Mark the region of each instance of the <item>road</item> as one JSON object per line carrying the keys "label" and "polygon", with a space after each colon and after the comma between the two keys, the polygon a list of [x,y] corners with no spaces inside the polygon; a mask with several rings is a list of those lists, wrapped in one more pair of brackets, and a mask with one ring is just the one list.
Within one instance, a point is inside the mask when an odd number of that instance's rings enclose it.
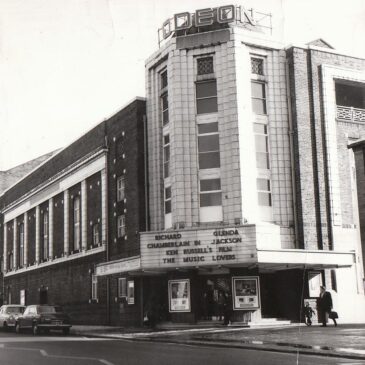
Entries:
{"label": "road", "polygon": [[35,336],[25,333],[17,335],[9,332],[0,332],[0,365],[95,365],[172,365],[203,365],[207,364],[216,365],[238,364],[243,365],[298,365],[329,364],[333,365],[340,364],[360,364],[364,362],[352,360],[299,355],[299,359],[295,354],[288,354],[254,350],[206,347],[150,342],[135,342],[123,340],[112,340],[70,336],[61,336],[55,333],[45,336]]}

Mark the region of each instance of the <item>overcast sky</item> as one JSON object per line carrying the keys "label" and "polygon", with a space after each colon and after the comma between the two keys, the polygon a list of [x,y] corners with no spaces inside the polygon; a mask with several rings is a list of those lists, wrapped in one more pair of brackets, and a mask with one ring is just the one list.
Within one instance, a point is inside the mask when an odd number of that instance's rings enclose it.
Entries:
{"label": "overcast sky", "polygon": [[340,51],[365,57],[365,0],[254,0],[233,2],[229,0],[25,0],[0,0],[0,170],[5,170],[33,158],[66,145],[97,123],[110,116],[136,96],[145,96],[144,69],[144,60],[158,48],[157,30],[167,18],[176,13],[227,4],[236,4],[273,14],[274,35],[286,44],[305,43],[321,37]]}

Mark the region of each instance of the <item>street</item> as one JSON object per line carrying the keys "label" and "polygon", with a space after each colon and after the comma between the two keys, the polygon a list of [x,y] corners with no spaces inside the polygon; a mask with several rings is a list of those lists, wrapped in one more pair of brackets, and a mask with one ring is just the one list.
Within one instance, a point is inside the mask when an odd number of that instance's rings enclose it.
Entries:
{"label": "street", "polygon": [[80,364],[129,365],[139,365],[143,364],[156,365],[170,364],[179,365],[186,365],[188,360],[189,365],[218,364],[262,365],[271,364],[275,365],[296,364],[304,365],[321,364],[360,364],[364,362],[347,359],[331,358],[299,355],[298,360],[296,354],[279,353],[263,351],[227,348],[217,348],[205,346],[189,346],[181,344],[172,344],[153,342],[135,342],[123,340],[113,340],[71,336],[61,336],[55,332],[45,336],[34,336],[29,333],[16,334],[9,332],[0,332],[0,365],[66,365]]}

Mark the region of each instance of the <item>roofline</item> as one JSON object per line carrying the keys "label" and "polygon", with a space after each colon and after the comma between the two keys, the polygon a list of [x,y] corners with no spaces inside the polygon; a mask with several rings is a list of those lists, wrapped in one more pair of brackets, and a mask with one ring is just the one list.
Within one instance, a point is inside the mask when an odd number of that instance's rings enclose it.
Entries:
{"label": "roofline", "polygon": [[365,58],[359,55],[355,55],[346,53],[342,51],[339,51],[335,49],[320,47],[312,45],[305,45],[297,43],[292,43],[294,44],[290,44],[284,48],[286,52],[287,51],[291,48],[299,48],[307,50],[314,50],[326,53],[334,54],[342,56],[364,60],[365,60]]}
{"label": "roofline", "polygon": [[19,183],[25,179],[42,166],[56,156],[61,153],[70,146],[100,124],[108,120],[115,115],[127,107],[131,104],[136,101],[146,101],[146,97],[143,97],[137,96],[133,98],[128,102],[124,104],[109,116],[98,122],[93,124],[93,125],[82,134],[77,137],[64,147],[59,149],[56,153],[48,158],[21,178],[11,185],[0,194],[0,197],[3,197],[5,194],[7,192],[14,187]]}

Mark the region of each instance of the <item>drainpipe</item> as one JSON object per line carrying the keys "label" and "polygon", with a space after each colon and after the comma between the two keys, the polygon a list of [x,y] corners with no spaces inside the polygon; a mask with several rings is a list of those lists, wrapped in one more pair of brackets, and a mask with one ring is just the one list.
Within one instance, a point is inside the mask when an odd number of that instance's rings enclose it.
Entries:
{"label": "drainpipe", "polygon": [[287,59],[286,61],[285,67],[286,73],[285,71],[286,87],[286,93],[288,110],[289,132],[290,161],[291,165],[292,192],[293,204],[294,227],[295,241],[295,248],[299,248],[298,229],[297,205],[297,201],[296,192],[297,192],[295,178],[294,150],[293,133],[294,135],[293,125],[290,90],[289,73],[289,67]]}

